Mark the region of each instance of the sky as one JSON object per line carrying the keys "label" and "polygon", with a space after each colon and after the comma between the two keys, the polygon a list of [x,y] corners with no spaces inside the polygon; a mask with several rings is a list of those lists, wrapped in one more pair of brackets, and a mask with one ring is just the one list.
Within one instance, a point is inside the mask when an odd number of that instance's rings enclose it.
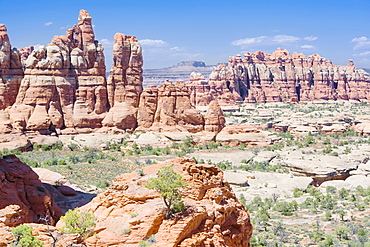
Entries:
{"label": "sky", "polygon": [[181,61],[204,61],[208,66],[227,61],[229,56],[262,50],[267,53],[271,53],[278,48],[288,49],[290,53],[299,52],[308,55],[317,53],[338,65],[347,65],[349,59],[353,60],[358,68],[370,68],[370,0],[287,0],[283,1],[261,0],[236,0],[232,1],[222,0],[178,0],[166,1],[144,0],[115,0],[85,1],[69,0],[57,1],[49,0],[19,1],[0,0],[1,11],[0,22],[6,25],[12,46],[19,48],[32,45],[48,45],[54,35],[64,35],[66,30],[76,24],[80,8],[87,10],[93,18],[95,38],[101,42],[105,48],[106,64],[109,70],[112,63],[112,54],[113,36],[117,32],[136,36],[143,48],[144,69],[169,67]]}

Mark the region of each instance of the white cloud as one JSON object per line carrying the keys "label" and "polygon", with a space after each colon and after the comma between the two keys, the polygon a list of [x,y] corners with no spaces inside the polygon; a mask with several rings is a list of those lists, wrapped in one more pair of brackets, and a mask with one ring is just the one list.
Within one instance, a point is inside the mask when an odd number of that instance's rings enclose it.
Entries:
{"label": "white cloud", "polygon": [[268,36],[250,37],[233,41],[232,40],[231,45],[237,46],[241,46],[243,48],[249,47],[257,45],[262,46],[270,45],[274,45],[289,44],[298,42],[301,38],[295,36],[285,35],[276,35],[274,36]]}
{"label": "white cloud", "polygon": [[165,41],[161,40],[145,39],[141,40],[139,40],[139,42],[142,46],[146,46],[161,47],[167,45],[167,43]]}
{"label": "white cloud", "polygon": [[177,47],[174,47],[170,48],[170,51],[182,51],[183,49],[176,46]]}
{"label": "white cloud", "polygon": [[312,45],[302,45],[301,48],[306,49],[312,49],[315,47]]}
{"label": "white cloud", "polygon": [[52,25],[54,23],[52,22],[48,22],[43,25],[47,26]]}
{"label": "white cloud", "polygon": [[100,42],[102,45],[113,45],[113,41],[111,41],[107,39],[101,39]]}
{"label": "white cloud", "polygon": [[242,39],[236,40],[230,43],[233,45],[238,46],[250,45],[259,44],[267,40],[269,38],[266,36],[258,36],[260,37],[255,37]]}
{"label": "white cloud", "polygon": [[66,25],[68,26],[64,26],[59,29],[62,30],[63,30],[71,28],[71,25]]}
{"label": "white cloud", "polygon": [[365,56],[370,55],[370,51],[366,51],[359,54],[361,56]]}
{"label": "white cloud", "polygon": [[36,50],[40,47],[44,47],[46,45],[37,44],[35,45],[31,45],[35,48],[33,49]]}
{"label": "white cloud", "polygon": [[364,48],[370,47],[370,39],[366,37],[360,37],[358,38],[353,38],[351,42],[356,43],[353,48],[353,50],[356,50]]}
{"label": "white cloud", "polygon": [[304,40],[309,41],[314,41],[318,39],[318,37],[312,36],[307,36],[309,37],[304,37]]}
{"label": "white cloud", "polygon": [[273,42],[280,43],[290,43],[299,41],[300,39],[299,37],[286,35],[275,35],[272,40]]}
{"label": "white cloud", "polygon": [[353,37],[352,42],[356,42],[355,43],[367,41],[369,39],[366,37],[361,37],[359,38],[354,38]]}

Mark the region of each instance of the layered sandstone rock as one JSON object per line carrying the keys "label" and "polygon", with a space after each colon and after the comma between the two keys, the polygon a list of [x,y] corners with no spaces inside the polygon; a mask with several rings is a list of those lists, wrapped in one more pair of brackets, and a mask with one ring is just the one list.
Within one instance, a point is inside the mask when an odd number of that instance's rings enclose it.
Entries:
{"label": "layered sandstone rock", "polygon": [[46,189],[38,178],[38,175],[27,165],[23,163],[14,155],[9,155],[0,160],[0,199],[0,222],[8,226],[15,226],[23,223],[40,222],[40,218],[48,218],[50,224],[54,224],[63,213],[55,203],[50,194]]}
{"label": "layered sandstone rock", "polygon": [[[151,236],[155,236],[155,242],[150,246],[248,246],[252,231],[249,215],[245,208],[240,204],[228,184],[224,182],[223,173],[220,169],[212,165],[204,165],[196,164],[192,159],[177,159],[169,162],[144,168],[145,176],[141,176],[135,172],[117,177],[111,187],[81,209],[93,211],[97,218],[96,235],[86,240],[87,246],[136,246]],[[180,173],[188,185],[183,191],[183,196],[186,206],[186,210],[169,219],[165,219],[165,214],[163,200],[154,190],[147,189],[142,185],[164,165],[174,165],[175,172]]]}
{"label": "layered sandstone rock", "polygon": [[9,38],[7,34],[7,29],[4,24],[0,24],[0,110],[5,109],[5,108],[14,104],[15,100],[23,75],[22,64],[21,64],[19,51],[15,48],[12,48],[10,42]]}
{"label": "layered sandstone rock", "polygon": [[[103,46],[96,41],[92,25],[92,19],[87,11],[81,10],[78,19],[78,24],[67,30],[65,36],[56,36],[52,39],[52,43],[46,46],[22,48],[21,53],[10,53],[10,46],[5,27],[1,26],[2,47],[5,55],[0,56],[6,69],[1,70],[1,74],[10,73],[10,69],[17,68],[23,76],[22,65],[25,70],[23,79],[13,86],[4,89],[3,98],[3,105],[0,110],[9,107],[0,113],[0,133],[28,132],[30,134],[50,134],[54,132],[58,134],[67,134],[88,133],[93,131],[118,133],[127,130],[133,130],[139,126],[139,129],[149,129],[157,131],[175,131],[196,133],[204,129],[204,118],[191,104],[191,98],[187,87],[180,83],[168,83],[158,88],[149,87],[143,93],[142,82],[142,70],[143,62],[141,46],[135,36],[131,36],[118,33],[114,36],[113,57],[113,66],[106,82]],[[216,133],[224,123],[219,123],[221,116],[214,116],[209,125],[218,125]],[[15,99],[8,99],[5,90],[14,90],[8,93]],[[11,60],[12,54],[16,59]],[[223,113],[217,110],[218,115]]]}
{"label": "layered sandstone rock", "polygon": [[221,132],[216,136],[216,140],[220,142],[224,145],[237,146],[241,144],[245,144],[253,146],[263,146],[272,144],[280,138],[274,135],[270,132],[261,130],[262,129],[255,126],[241,125],[230,125],[224,128],[223,128]]}
{"label": "layered sandstone rock", "polygon": [[219,105],[217,100],[214,100],[209,104],[207,112],[205,116],[205,126],[204,130],[206,131],[213,132],[219,132],[224,128],[226,120],[223,114],[223,112]]}
{"label": "layered sandstone rock", "polygon": [[[322,57],[318,54],[314,54],[308,57],[302,54],[294,53],[291,56],[288,51],[280,48],[271,54],[266,54],[261,51],[251,54],[246,52],[243,58],[239,55],[229,58],[228,65],[222,64],[218,65],[211,74],[208,83],[205,81],[193,76],[187,84],[190,89],[192,95],[199,94],[211,99],[219,99],[220,104],[232,104],[243,101],[247,103],[262,102],[290,102],[320,100],[348,100],[369,99],[370,85],[370,75],[361,69],[356,69],[352,61],[349,62],[348,66],[334,66],[331,61]],[[194,98],[193,102],[199,105],[206,105],[210,102],[201,98]]]}
{"label": "layered sandstone rock", "polygon": [[121,129],[134,129],[137,125],[137,110],[139,103],[140,95],[142,91],[142,64],[143,66],[142,50],[140,45],[135,36],[127,36],[118,32],[114,37],[113,58],[114,62],[108,80],[108,99],[111,107],[106,117],[102,122],[104,127],[117,127]]}
{"label": "layered sandstone rock", "polygon": [[[99,128],[108,108],[104,58],[102,45],[95,41],[91,17],[85,10],[81,10],[78,19],[78,24],[67,31],[65,36],[55,36],[50,44],[46,46],[40,46],[35,51],[32,47],[23,49],[21,58],[25,67],[24,75],[18,92],[13,92],[16,97],[14,106],[8,112],[9,118],[13,123],[14,131],[23,131],[27,130],[48,133],[56,129],[71,128]],[[19,61],[19,69],[22,66]]]}
{"label": "layered sandstone rock", "polygon": [[174,131],[195,133],[203,130],[205,121],[203,117],[197,109],[191,104],[189,92],[186,86],[181,82],[173,83],[167,82],[157,88],[153,87],[150,87],[143,91],[141,96],[138,117],[138,121],[139,129],[148,129],[155,131]]}

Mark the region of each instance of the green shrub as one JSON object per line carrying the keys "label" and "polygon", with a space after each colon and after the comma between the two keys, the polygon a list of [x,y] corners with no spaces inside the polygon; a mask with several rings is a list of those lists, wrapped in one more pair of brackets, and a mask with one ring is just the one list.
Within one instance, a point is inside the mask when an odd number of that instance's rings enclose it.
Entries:
{"label": "green shrub", "polygon": [[144,186],[150,189],[153,189],[159,192],[162,197],[165,204],[167,208],[166,216],[167,218],[171,216],[175,213],[182,211],[185,209],[180,192],[180,189],[188,185],[182,180],[182,176],[180,174],[176,174],[173,169],[173,166],[165,166],[160,168],[158,172],[158,176],[155,178],[151,178],[149,182],[145,183]]}
{"label": "green shrub", "polygon": [[294,201],[290,203],[285,201],[277,202],[274,209],[279,212],[280,212],[285,216],[289,216],[293,215],[293,212],[297,209],[297,205],[298,206],[296,201]]}
{"label": "green shrub", "polygon": [[65,227],[59,230],[66,232],[67,233],[75,233],[79,234],[85,238],[87,238],[91,233],[92,232],[88,229],[95,226],[95,222],[96,220],[95,216],[91,213],[87,212],[82,212],[77,208],[78,209],[71,210],[71,209],[67,211],[65,215],[61,217],[61,220],[65,222]]}
{"label": "green shrub", "polygon": [[293,192],[293,196],[294,198],[298,198],[304,194],[304,192],[297,188],[295,188]]}
{"label": "green shrub", "polygon": [[104,189],[109,187],[110,185],[110,184],[107,180],[103,179],[104,180],[100,180],[98,183],[97,181],[96,185],[99,189],[100,188]]}
{"label": "green shrub", "polygon": [[68,165],[67,164],[65,160],[64,160],[58,160],[57,164],[60,166]]}
{"label": "green shrub", "polygon": [[326,191],[328,193],[332,194],[336,194],[337,192],[337,188],[333,186],[327,186]]}
{"label": "green shrub", "polygon": [[14,239],[11,243],[10,246],[19,247],[41,247],[43,246],[43,242],[37,239],[36,237],[32,236],[32,232],[33,230],[31,226],[27,226],[22,224],[18,226],[11,229]]}
{"label": "green shrub", "polygon": [[339,240],[347,240],[349,239],[349,235],[348,228],[344,226],[340,226],[334,229],[335,233],[337,236]]}
{"label": "green shrub", "polygon": [[41,149],[44,151],[50,151],[51,149],[52,148],[48,145],[45,144],[41,146]]}

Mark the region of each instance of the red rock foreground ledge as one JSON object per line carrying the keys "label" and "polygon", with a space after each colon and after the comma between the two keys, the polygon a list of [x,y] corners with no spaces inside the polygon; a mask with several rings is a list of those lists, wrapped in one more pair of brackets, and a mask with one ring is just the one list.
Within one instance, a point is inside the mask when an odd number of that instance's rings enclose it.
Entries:
{"label": "red rock foreground ledge", "polygon": [[[196,164],[192,159],[176,159],[169,162],[144,168],[145,175],[141,176],[136,172],[122,175],[116,178],[113,184],[106,191],[94,198],[92,202],[82,207],[82,210],[88,210],[93,212],[97,218],[96,235],[86,240],[87,246],[137,246],[142,241],[148,239],[151,235],[155,242],[150,246],[231,246],[248,246],[252,231],[249,214],[233,193],[228,183],[224,182],[223,173],[220,169],[212,165]],[[185,212],[179,213],[175,218],[165,219],[164,204],[158,193],[143,186],[148,179],[155,176],[160,167],[173,164],[175,172],[181,174],[188,185],[184,190],[183,198],[187,208]]]}

